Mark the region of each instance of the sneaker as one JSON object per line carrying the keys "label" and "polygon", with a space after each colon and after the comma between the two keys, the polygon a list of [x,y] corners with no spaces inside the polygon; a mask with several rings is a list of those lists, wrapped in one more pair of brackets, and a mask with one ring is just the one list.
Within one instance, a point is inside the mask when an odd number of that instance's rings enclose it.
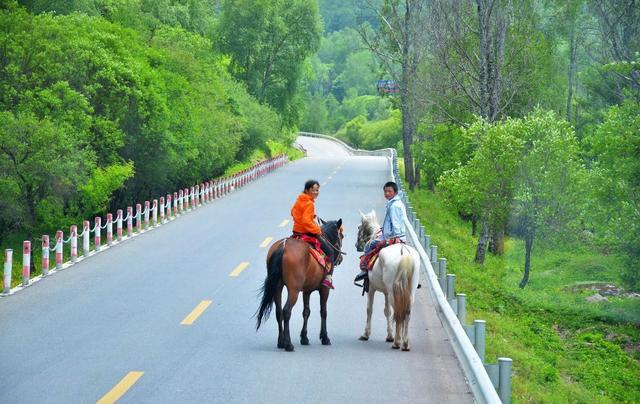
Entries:
{"label": "sneaker", "polygon": [[368,272],[365,270],[361,269],[360,273],[355,276],[354,282],[356,282],[360,281],[364,279],[368,276]]}
{"label": "sneaker", "polygon": [[326,278],[322,280],[321,284],[331,289],[335,289],[335,288],[332,283],[332,279],[331,276],[327,276]]}

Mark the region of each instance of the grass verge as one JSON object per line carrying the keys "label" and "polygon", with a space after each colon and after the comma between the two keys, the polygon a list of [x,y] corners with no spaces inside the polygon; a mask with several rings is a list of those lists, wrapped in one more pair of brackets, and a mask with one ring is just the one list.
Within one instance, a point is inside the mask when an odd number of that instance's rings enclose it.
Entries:
{"label": "grass verge", "polygon": [[473,263],[477,238],[471,236],[470,225],[459,218],[436,194],[426,190],[418,189],[409,195],[415,210],[439,250],[439,256],[446,257],[448,272],[457,274],[457,292],[467,293],[469,322],[481,318],[487,321],[487,362],[495,363],[498,356],[512,357],[513,361],[512,402],[590,403],[640,402],[640,298],[613,297],[599,303],[589,303],[584,299],[594,292],[579,285],[606,282],[618,285],[622,262],[620,257],[603,255],[584,247],[568,245],[534,249],[530,282],[525,289],[519,289],[518,283],[522,274],[524,251],[523,243],[517,239],[506,239],[506,254],[501,257],[488,255],[484,266]]}

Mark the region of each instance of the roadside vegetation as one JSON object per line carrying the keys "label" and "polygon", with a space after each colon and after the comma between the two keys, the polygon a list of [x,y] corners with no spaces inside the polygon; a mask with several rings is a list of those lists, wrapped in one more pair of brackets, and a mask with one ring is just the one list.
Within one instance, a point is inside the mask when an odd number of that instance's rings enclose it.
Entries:
{"label": "roadside vegetation", "polygon": [[[257,162],[284,152],[295,158],[301,154],[290,146],[295,139],[302,109],[300,79],[306,59],[317,51],[322,26],[316,3],[303,1],[252,1],[246,8],[247,13],[236,13],[236,1],[118,1],[84,0],[60,2],[0,0],[0,241],[0,247],[15,249],[13,285],[19,282],[22,240],[31,240],[34,252],[31,271],[40,274],[38,238],[62,228],[67,234],[70,225],[146,200],[220,176],[234,173]],[[244,52],[259,47],[263,53],[247,58]]]}
{"label": "roadside vegetation", "polygon": [[[457,274],[457,292],[467,294],[468,322],[481,318],[487,321],[487,362],[496,363],[498,357],[506,356],[513,359],[512,403],[535,402],[558,403],[562,402],[603,403],[636,402],[640,401],[640,296],[630,297],[629,292],[617,286],[623,284],[624,259],[617,255],[611,255],[570,243],[546,245],[533,251],[536,273],[524,290],[518,287],[523,265],[524,243],[521,239],[506,237],[504,256],[489,255],[483,265],[474,262],[476,237],[472,236],[470,224],[461,219],[441,195],[425,189],[410,192],[410,198],[419,218],[438,247],[439,255],[448,259],[447,272]],[[603,300],[589,302],[587,298],[603,292]]]}

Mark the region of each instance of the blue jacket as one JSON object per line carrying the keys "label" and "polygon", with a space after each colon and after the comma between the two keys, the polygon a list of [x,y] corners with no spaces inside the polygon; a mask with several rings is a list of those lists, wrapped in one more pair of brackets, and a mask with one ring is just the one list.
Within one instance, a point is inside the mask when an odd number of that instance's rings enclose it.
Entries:
{"label": "blue jacket", "polygon": [[382,237],[387,240],[394,238],[401,238],[404,242],[406,239],[406,229],[404,219],[406,212],[405,207],[399,195],[397,195],[386,202],[386,212],[382,228]]}

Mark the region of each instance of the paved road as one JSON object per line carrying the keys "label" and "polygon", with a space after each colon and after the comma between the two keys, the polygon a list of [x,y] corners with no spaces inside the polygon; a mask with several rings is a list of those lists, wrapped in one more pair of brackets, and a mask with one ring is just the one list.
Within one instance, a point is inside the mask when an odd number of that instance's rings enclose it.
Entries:
{"label": "paved road", "polygon": [[[298,140],[308,149],[309,157],[292,163],[234,193],[140,237],[136,237],[0,301],[0,403],[95,403],[122,381],[130,384],[122,388],[121,403],[342,403],[452,403],[473,402],[425,287],[419,290],[410,331],[412,352],[397,352],[384,342],[385,328],[381,294],[376,301],[372,337],[368,342],[357,341],[365,322],[365,300],[351,283],[356,270],[358,255],[354,247],[359,209],[383,211],[382,185],[388,178],[387,159],[376,157],[352,157],[336,144],[320,139],[302,138]],[[295,337],[296,353],[287,353],[276,349],[277,326],[273,317],[256,334],[252,317],[258,305],[257,291],[265,275],[265,248],[259,245],[268,237],[281,238],[290,233],[291,223],[279,227],[289,216],[289,209],[308,178],[317,178],[322,184],[316,212],[325,219],[343,218],[346,226],[346,258],[335,274],[336,289],[329,299],[328,331],[334,345],[326,347],[319,344],[319,307],[317,295],[313,295],[310,325],[311,346],[300,346]],[[213,301],[191,325],[180,324],[201,302]],[[297,336],[301,322],[301,299],[292,316],[292,328]]]}

